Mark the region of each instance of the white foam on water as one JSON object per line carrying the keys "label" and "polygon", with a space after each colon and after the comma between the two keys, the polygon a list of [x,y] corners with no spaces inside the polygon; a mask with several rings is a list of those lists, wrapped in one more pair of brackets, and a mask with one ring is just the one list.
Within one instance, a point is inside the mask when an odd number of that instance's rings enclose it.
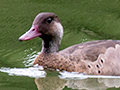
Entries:
{"label": "white foam on water", "polygon": [[[40,53],[40,52],[35,51],[33,52],[32,53],[27,55],[25,59],[24,57],[23,65],[24,63],[25,67],[29,67],[34,65],[33,64],[36,58]],[[24,53],[31,51],[33,49],[31,48],[28,50],[23,51],[26,52]]]}
{"label": "white foam on water", "polygon": [[[9,75],[14,76],[14,75],[19,76],[25,76],[37,78],[42,78],[46,77],[47,74],[44,70],[42,66],[35,65],[37,66],[26,68],[10,68],[2,67],[0,70],[2,72],[8,73]],[[61,79],[75,79],[79,80],[80,79],[95,78],[118,78],[119,80],[120,76],[110,76],[96,75],[87,75],[83,73],[74,72],[70,72],[64,71],[63,72],[59,72],[60,74],[58,77]]]}
{"label": "white foam on water", "polygon": [[64,71],[62,72],[58,72],[60,73],[59,78],[64,79],[81,79],[94,78],[120,78],[120,76],[111,76],[97,75],[87,75],[83,73],[74,72],[70,72]]}
{"label": "white foam on water", "polygon": [[0,70],[2,72],[8,73],[9,75],[14,76],[14,75],[19,76],[25,76],[38,78],[42,78],[46,77],[47,74],[44,70],[43,72],[43,68],[41,66],[37,67],[39,66],[35,67],[37,66],[33,67],[25,68],[10,68],[2,67]]}

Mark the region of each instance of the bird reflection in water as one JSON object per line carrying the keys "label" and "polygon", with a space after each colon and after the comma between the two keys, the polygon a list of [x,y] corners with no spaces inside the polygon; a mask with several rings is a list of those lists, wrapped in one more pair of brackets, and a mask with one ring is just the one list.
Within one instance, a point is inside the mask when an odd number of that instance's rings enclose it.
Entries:
{"label": "bird reflection in water", "polygon": [[38,90],[62,90],[66,88],[76,89],[81,90],[85,89],[86,90],[105,90],[109,88],[114,88],[114,90],[118,89],[120,86],[120,79],[118,78],[90,78],[82,79],[76,80],[78,79],[74,80],[76,79],[60,79],[57,75],[56,77],[50,76],[49,77],[43,78],[37,78],[36,77],[35,82],[37,86]]}

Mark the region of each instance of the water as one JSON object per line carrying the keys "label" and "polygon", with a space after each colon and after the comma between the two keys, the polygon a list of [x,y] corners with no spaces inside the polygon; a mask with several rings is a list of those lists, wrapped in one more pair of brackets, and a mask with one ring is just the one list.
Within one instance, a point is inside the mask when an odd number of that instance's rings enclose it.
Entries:
{"label": "water", "polygon": [[120,9],[119,8],[120,4],[119,0],[100,0],[96,1],[92,0],[62,0],[58,1],[54,0],[18,0],[0,0],[0,90],[119,90],[120,88],[120,77],[118,76],[97,76],[91,75],[79,74],[75,72],[70,73],[68,72],[60,72],[59,70],[55,71],[51,70],[43,70],[42,67],[38,66],[33,66],[33,63],[35,59],[40,52],[41,48],[41,42],[42,42],[40,38],[36,38],[30,41],[24,42],[19,42],[18,39],[21,35],[27,31],[28,31],[31,26],[32,22],[37,14],[41,12],[53,12],[57,14],[60,18],[64,28],[64,35],[60,49],[61,50],[67,47],[78,43],[82,43],[88,41],[102,39],[120,39],[119,34],[120,36],[120,21],[119,17],[120,13]]}

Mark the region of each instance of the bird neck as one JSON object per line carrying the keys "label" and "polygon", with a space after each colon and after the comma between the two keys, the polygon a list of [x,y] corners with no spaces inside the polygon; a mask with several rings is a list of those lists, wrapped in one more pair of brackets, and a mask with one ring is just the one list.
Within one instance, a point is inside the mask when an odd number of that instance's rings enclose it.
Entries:
{"label": "bird neck", "polygon": [[61,38],[57,37],[51,37],[53,38],[49,37],[44,39],[43,38],[42,47],[42,52],[47,53],[51,53],[58,52],[60,47],[61,42]]}

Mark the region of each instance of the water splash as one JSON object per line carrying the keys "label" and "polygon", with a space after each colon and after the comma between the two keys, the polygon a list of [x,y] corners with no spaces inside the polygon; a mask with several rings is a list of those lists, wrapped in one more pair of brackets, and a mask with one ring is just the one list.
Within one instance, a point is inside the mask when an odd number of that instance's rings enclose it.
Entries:
{"label": "water splash", "polygon": [[[0,70],[2,72],[8,73],[9,75],[14,76],[14,75],[19,76],[25,76],[37,78],[42,78],[46,77],[47,74],[44,70],[42,66],[35,65],[34,67],[24,68],[10,68],[2,67]],[[84,73],[72,72],[62,71],[64,72],[59,72],[60,74],[58,77],[61,79],[72,79],[77,80],[81,79],[94,78],[120,78],[120,76],[110,76],[96,75],[87,75]]]}
{"label": "water splash", "polygon": [[71,72],[64,71],[62,72],[58,72],[60,73],[59,78],[64,79],[77,79],[77,80],[81,79],[94,78],[120,78],[120,76],[111,76],[97,75],[86,75],[85,73]]}
{"label": "water splash", "polygon": [[38,78],[42,78],[46,77],[47,74],[44,70],[43,72],[43,68],[40,66],[33,66],[35,67],[23,68],[10,68],[2,67],[0,70],[2,72],[8,73],[9,75],[14,76],[14,75],[19,76],[25,76]]}
{"label": "water splash", "polygon": [[[35,51],[34,52],[32,48],[29,49],[24,51],[27,55],[24,59],[23,64],[26,66],[24,67],[28,67],[33,66],[34,61],[36,58],[40,53],[40,52]],[[29,54],[26,52],[30,52],[33,51],[33,52]]]}

